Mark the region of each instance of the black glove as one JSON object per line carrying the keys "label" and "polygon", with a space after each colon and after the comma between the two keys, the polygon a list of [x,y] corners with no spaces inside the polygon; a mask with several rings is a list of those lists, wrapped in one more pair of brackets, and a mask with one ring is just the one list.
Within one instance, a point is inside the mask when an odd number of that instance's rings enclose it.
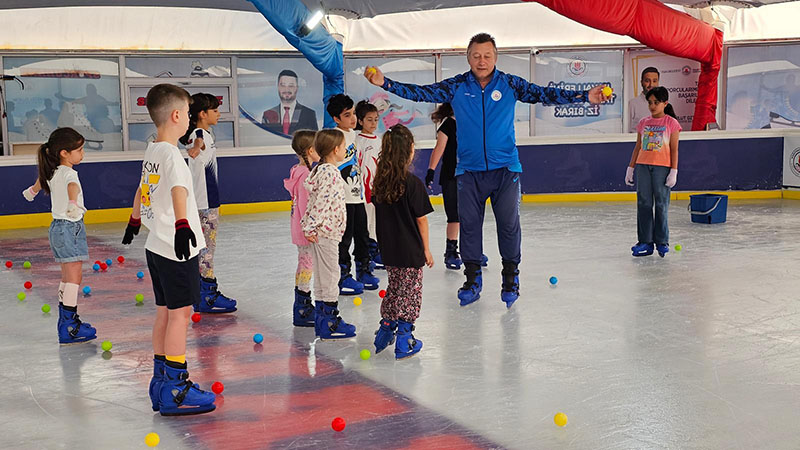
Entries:
{"label": "black glove", "polygon": [[136,219],[131,216],[129,219],[122,242],[122,244],[127,245],[131,243],[135,235],[138,235],[140,229],[141,223],[141,219]]}
{"label": "black glove", "polygon": [[429,168],[426,175],[425,179],[425,183],[428,189],[432,189],[433,182],[434,180],[435,170]]}
{"label": "black glove", "polygon": [[175,231],[174,248],[176,256],[180,260],[188,260],[190,256],[190,250],[189,243],[191,240],[192,247],[197,247],[195,236],[191,229],[187,220],[185,219],[180,219],[175,222]]}

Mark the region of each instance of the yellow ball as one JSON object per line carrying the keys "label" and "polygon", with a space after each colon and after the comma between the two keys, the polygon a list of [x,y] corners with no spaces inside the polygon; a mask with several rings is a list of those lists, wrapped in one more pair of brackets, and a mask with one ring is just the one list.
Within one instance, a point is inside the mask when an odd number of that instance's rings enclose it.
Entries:
{"label": "yellow ball", "polygon": [[361,297],[355,297],[353,301],[354,305],[358,306],[361,305],[362,301]]}
{"label": "yellow ball", "polygon": [[366,70],[366,74],[369,75],[377,73],[377,70],[373,67],[371,67]]}
{"label": "yellow ball", "polygon": [[607,97],[612,95],[613,91],[609,86],[605,86],[602,90],[603,95]]}
{"label": "yellow ball", "polygon": [[367,349],[362,349],[360,352],[360,357],[362,360],[366,360],[370,359],[371,355],[371,352]]}
{"label": "yellow ball", "polygon": [[145,444],[149,447],[154,447],[158,445],[160,441],[160,437],[157,433],[151,432],[152,433],[148,433],[145,437]]}
{"label": "yellow ball", "polygon": [[566,425],[568,421],[567,415],[563,413],[560,412],[554,415],[554,422],[557,426],[562,427]]}

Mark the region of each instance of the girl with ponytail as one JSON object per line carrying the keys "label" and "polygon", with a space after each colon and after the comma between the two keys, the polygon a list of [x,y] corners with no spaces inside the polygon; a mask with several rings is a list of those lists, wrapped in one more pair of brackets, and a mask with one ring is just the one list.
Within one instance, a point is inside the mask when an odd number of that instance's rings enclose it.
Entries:
{"label": "girl with ponytail", "polygon": [[178,140],[185,145],[189,158],[188,164],[192,176],[194,192],[202,229],[207,246],[200,251],[199,266],[201,278],[201,300],[194,305],[195,312],[210,313],[230,313],[237,309],[237,301],[220,293],[214,271],[214,258],[219,217],[220,198],[218,184],[218,170],[215,141],[210,127],[217,125],[220,115],[219,109],[220,101],[216,96],[206,93],[198,93],[191,96],[189,115],[189,126],[185,135]]}
{"label": "girl with ponytail", "polygon": [[61,280],[58,292],[59,305],[58,334],[60,344],[70,344],[89,341],[96,338],[96,330],[88,323],[82,322],[77,313],[77,299],[79,287],[82,280],[82,262],[89,259],[87,240],[83,218],[85,211],[83,193],[77,172],[72,168],[82,161],[84,154],[84,138],[72,128],[60,128],[53,131],[48,140],[38,149],[38,178],[36,183],[23,191],[24,198],[31,203],[41,189],[51,198],[51,210],[53,218],[49,230],[49,242],[55,258],[61,265]]}

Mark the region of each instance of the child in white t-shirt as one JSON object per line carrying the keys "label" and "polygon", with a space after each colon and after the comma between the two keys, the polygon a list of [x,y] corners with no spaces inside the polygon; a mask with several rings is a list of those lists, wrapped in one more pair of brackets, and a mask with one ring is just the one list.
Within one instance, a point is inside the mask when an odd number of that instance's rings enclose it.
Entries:
{"label": "child in white t-shirt", "polygon": [[59,128],[52,132],[47,142],[40,147],[38,153],[38,178],[35,184],[23,191],[23,195],[28,201],[32,201],[41,189],[50,194],[53,219],[49,231],[49,241],[56,260],[61,264],[61,280],[58,291],[59,303],[58,336],[60,344],[70,344],[89,341],[96,338],[96,330],[88,323],[81,321],[77,313],[77,299],[79,287],[82,280],[82,262],[88,260],[88,246],[83,218],[85,211],[82,189],[77,172],[72,168],[83,160],[85,138],[71,128]]}
{"label": "child in white t-shirt", "polygon": [[[372,274],[369,251],[369,236],[365,203],[363,192],[364,186],[362,180],[355,143],[356,133],[353,129],[357,124],[353,99],[343,94],[336,94],[329,99],[326,110],[334,120],[338,129],[344,133],[346,144],[346,153],[344,161],[338,167],[345,182],[345,197],[347,214],[345,231],[339,246],[339,262],[341,270],[340,283],[340,295],[349,295],[362,293],[364,289],[371,290],[379,289],[379,279]],[[355,280],[351,274],[351,262],[350,251],[351,243],[353,243],[356,274]]]}
{"label": "child in white t-shirt", "polygon": [[378,125],[379,117],[377,107],[363,99],[356,105],[355,110],[357,121],[356,130],[360,133],[356,136],[355,143],[362,178],[369,236],[369,252],[371,261],[376,269],[384,269],[383,263],[377,241],[375,226],[375,207],[372,200],[374,180],[381,148],[381,140],[375,133]]}
{"label": "child in white t-shirt", "polygon": [[218,169],[214,139],[210,126],[216,125],[220,116],[219,110],[220,100],[212,94],[198,93],[193,95],[190,107],[190,123],[185,135],[179,141],[186,146],[189,157],[188,164],[193,177],[194,195],[197,203],[203,233],[206,243],[206,248],[201,250],[199,262],[201,278],[200,298],[194,305],[195,312],[212,313],[227,313],[236,311],[236,301],[227,297],[220,292],[214,272],[214,255],[216,247],[216,239],[219,222],[219,213],[220,199],[218,185]]}
{"label": "child in white t-shirt", "polygon": [[153,410],[165,415],[182,415],[206,413],[214,410],[215,395],[201,390],[189,380],[186,361],[186,336],[191,307],[200,295],[199,252],[205,245],[204,235],[195,236],[193,231],[201,228],[191,174],[176,144],[189,126],[189,94],[182,88],[167,83],[152,87],[147,95],[147,106],[150,116],[157,128],[157,140],[149,144],[144,156],[141,182],[133,202],[133,209],[122,243],[130,244],[143,223],[150,230],[145,245],[148,268],[151,275],[157,308],[152,338],[154,353],[154,371],[149,390]]}

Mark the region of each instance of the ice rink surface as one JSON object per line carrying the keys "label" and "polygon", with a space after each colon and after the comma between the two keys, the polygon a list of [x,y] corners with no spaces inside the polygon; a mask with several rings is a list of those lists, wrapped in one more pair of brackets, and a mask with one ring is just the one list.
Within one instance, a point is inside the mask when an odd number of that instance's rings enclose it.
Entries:
{"label": "ice rink surface", "polygon": [[[489,258],[481,300],[462,309],[455,295],[464,275],[443,267],[445,217],[440,204],[430,219],[435,268],[425,270],[423,304],[415,335],[425,343],[420,355],[396,363],[391,349],[364,361],[359,350],[370,349],[380,316],[377,291],[366,292],[359,307],[351,297],[340,297],[341,316],[358,327],[355,340],[316,342],[313,329],[294,329],[291,322],[296,251],[290,240],[288,212],[223,217],[219,229],[215,271],[223,292],[239,301],[239,311],[230,316],[209,316],[190,326],[187,359],[192,380],[208,390],[215,380],[226,386],[215,413],[172,419],[152,412],[146,390],[152,371],[151,327],[155,308],[149,276],[137,281],[136,271],[144,270],[145,229],[130,248],[122,247],[123,224],[88,225],[91,261],[113,259],[115,263],[103,274],[84,266],[84,285],[92,286],[92,295],[78,298],[81,317],[99,329],[96,342],[60,347],[56,335],[58,269],[48,245],[46,228],[0,231],[0,259],[14,261],[13,269],[0,268],[1,332],[0,353],[5,380],[0,396],[3,449],[144,448],[144,435],[157,431],[163,449],[302,448],[719,449],[797,449],[800,441],[800,310],[797,262],[800,251],[800,202],[788,200],[730,201],[726,224],[691,224],[685,201],[674,201],[670,209],[671,252],[665,257],[632,258],[629,250],[636,240],[635,203],[522,204],[521,299],[508,311],[500,300],[500,266],[493,216],[487,211],[484,249]],[[336,415],[347,420],[347,428],[338,434],[329,425]],[[34,285],[23,302],[16,299],[28,279]],[[552,422],[557,411],[570,419],[563,429]],[[114,343],[110,353],[99,349],[104,339]],[[261,346],[252,342],[254,332],[265,335]],[[145,294],[144,306],[136,306],[135,294]],[[41,304],[49,303],[55,311],[43,315]],[[28,271],[21,266],[26,259],[34,264]],[[386,272],[376,271],[385,287]]]}

